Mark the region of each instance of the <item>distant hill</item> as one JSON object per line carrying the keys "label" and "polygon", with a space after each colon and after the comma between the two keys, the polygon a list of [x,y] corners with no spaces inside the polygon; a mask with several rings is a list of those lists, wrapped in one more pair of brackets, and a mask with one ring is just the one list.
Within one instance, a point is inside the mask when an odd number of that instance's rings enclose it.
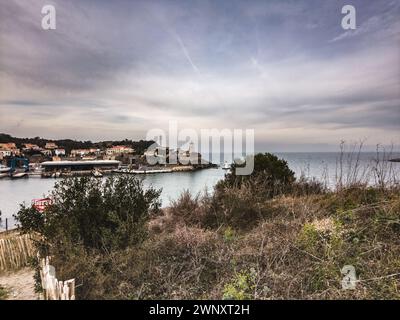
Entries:
{"label": "distant hill", "polygon": [[80,141],[69,139],[62,139],[58,140],[41,138],[42,137],[26,138],[22,138],[14,137],[8,134],[0,133],[0,143],[12,142],[16,144],[18,148],[22,148],[23,144],[28,143],[36,144],[41,147],[45,146],[46,142],[54,142],[60,147],[65,148],[68,154],[72,149],[91,148],[106,148],[115,145],[125,145],[130,146],[134,148],[138,154],[142,154],[154,141],[148,141],[144,140],[136,141],[126,139],[118,141],[102,141],[98,142],[86,141]]}

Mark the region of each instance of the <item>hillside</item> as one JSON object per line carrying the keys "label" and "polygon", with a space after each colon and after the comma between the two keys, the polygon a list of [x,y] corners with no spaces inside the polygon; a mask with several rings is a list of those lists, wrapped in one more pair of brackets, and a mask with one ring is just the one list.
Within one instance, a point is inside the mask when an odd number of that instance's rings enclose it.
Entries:
{"label": "hillside", "polygon": [[138,154],[142,154],[154,141],[144,141],[146,140],[135,141],[127,139],[123,140],[111,141],[101,141],[97,142],[87,141],[80,141],[69,139],[61,139],[57,140],[38,137],[30,138],[22,138],[14,137],[8,134],[0,133],[0,143],[4,143],[11,142],[16,143],[18,148],[22,148],[22,144],[28,143],[35,144],[43,148],[48,141],[55,142],[59,146],[65,148],[68,154],[72,149],[99,148],[105,148],[114,145],[126,145],[130,146],[134,148]]}

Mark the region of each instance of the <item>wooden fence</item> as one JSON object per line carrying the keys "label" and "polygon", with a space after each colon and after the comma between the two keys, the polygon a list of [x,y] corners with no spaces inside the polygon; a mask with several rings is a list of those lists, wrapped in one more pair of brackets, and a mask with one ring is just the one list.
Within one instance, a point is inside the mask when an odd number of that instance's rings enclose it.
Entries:
{"label": "wooden fence", "polygon": [[17,232],[5,232],[0,234],[0,271],[12,270],[16,270],[23,267],[27,266],[30,258],[34,256],[35,250],[31,236],[27,234],[22,235]]}
{"label": "wooden fence", "polygon": [[46,300],[75,300],[75,279],[71,279],[66,281],[59,281],[56,277],[56,273],[54,267],[50,265],[50,259],[51,258],[47,257],[40,260],[40,272],[42,287],[44,291],[42,298]]}
{"label": "wooden fence", "polygon": [[0,271],[8,271],[17,270],[28,265],[29,259],[35,256],[39,258],[41,282],[43,290],[42,299],[51,300],[75,300],[75,279],[71,279],[66,281],[59,281],[56,277],[55,268],[49,264],[50,259],[49,257],[41,258],[37,256],[37,252],[33,243],[33,236],[26,234],[21,235],[18,230],[11,230],[13,231],[1,232],[0,235]]}

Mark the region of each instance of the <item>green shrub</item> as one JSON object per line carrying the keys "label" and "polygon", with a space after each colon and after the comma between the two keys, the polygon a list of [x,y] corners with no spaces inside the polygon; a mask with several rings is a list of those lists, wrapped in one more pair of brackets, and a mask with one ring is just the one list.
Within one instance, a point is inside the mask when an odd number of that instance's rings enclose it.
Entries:
{"label": "green shrub", "polygon": [[289,168],[287,162],[270,153],[264,153],[266,154],[259,153],[254,156],[254,170],[250,175],[242,176],[236,175],[236,168],[244,165],[234,164],[230,173],[226,175],[224,180],[217,184],[216,190],[222,190],[227,187],[239,187],[244,183],[250,181],[252,186],[256,189],[257,192],[262,194],[264,197],[269,198],[288,191],[295,180],[294,172]]}
{"label": "green shrub", "polygon": [[297,240],[299,245],[306,250],[310,251],[312,252],[316,250],[319,240],[320,237],[318,232],[315,227],[311,224],[310,223],[306,223],[302,228],[298,236]]}
{"label": "green shrub", "polygon": [[107,251],[113,248],[120,249],[141,242],[146,235],[145,225],[151,215],[158,212],[160,205],[159,196],[161,192],[151,188],[145,191],[141,181],[131,176],[120,175],[116,178],[111,176],[104,181],[92,177],[72,178],[63,180],[56,184],[50,196],[54,202],[43,213],[38,212],[35,208],[22,205],[16,216],[19,226],[23,232],[38,232],[43,236],[48,248],[52,246],[62,247],[66,243],[81,244],[88,249],[97,249],[103,251]]}
{"label": "green shrub", "polygon": [[0,286],[0,300],[4,300],[7,299],[8,295],[8,292],[4,287]]}
{"label": "green shrub", "polygon": [[223,237],[225,242],[232,242],[235,238],[235,232],[229,225],[224,231]]}
{"label": "green shrub", "polygon": [[236,273],[232,281],[224,286],[223,299],[228,300],[244,300],[253,298],[254,290],[256,279],[256,273],[254,269],[250,269],[249,271],[243,271]]}

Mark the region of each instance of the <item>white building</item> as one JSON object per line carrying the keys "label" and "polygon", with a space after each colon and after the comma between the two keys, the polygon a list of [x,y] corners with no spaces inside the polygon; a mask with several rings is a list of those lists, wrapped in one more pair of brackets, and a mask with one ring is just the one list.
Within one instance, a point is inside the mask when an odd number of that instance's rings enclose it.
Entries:
{"label": "white building", "polygon": [[75,149],[71,150],[71,156],[75,157],[80,156],[78,157],[82,157],[90,155],[98,155],[102,152],[101,151],[100,149],[93,148],[89,148],[91,149]]}
{"label": "white building", "polygon": [[12,155],[12,151],[10,150],[8,150],[0,149],[0,153],[2,157],[8,157]]}
{"label": "white building", "polygon": [[110,156],[111,155],[125,154],[134,153],[135,150],[133,148],[125,146],[114,146],[110,148],[107,148],[106,150],[106,154]]}
{"label": "white building", "polygon": [[65,149],[61,148],[57,148],[59,149],[55,149],[55,155],[58,156],[65,156],[66,152]]}

